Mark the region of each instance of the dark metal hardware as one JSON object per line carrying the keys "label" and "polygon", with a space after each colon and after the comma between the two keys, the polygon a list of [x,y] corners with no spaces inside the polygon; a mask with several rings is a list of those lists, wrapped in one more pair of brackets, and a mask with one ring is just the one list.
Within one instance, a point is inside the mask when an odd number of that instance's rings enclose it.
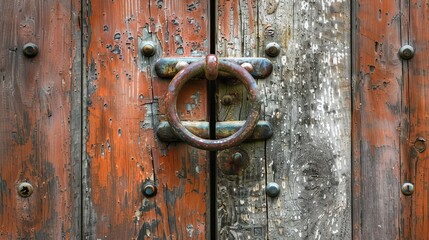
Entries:
{"label": "dark metal hardware", "polygon": [[220,151],[217,155],[217,160],[219,168],[222,172],[223,173],[227,175],[240,175],[245,168],[249,165],[249,157],[247,153],[243,149],[239,148],[232,148],[226,150]]}
{"label": "dark metal hardware", "polygon": [[[244,125],[244,121],[230,121],[226,122],[216,122],[216,138],[222,138],[229,137],[240,129]],[[258,122],[252,134],[245,141],[258,140],[264,140],[270,138],[273,134],[273,132],[270,123],[266,121],[258,121]],[[183,121],[182,123],[186,129],[187,129],[193,134],[199,137],[204,138],[209,138],[209,122],[197,122]],[[168,122],[161,122],[158,126],[156,130],[157,135],[160,140],[166,142],[176,142],[181,140],[174,134],[172,129]]]}
{"label": "dark metal hardware", "polygon": [[414,55],[415,51],[413,47],[409,45],[405,45],[401,47],[399,51],[399,55],[403,60],[407,60],[411,59]]}
{"label": "dark metal hardware", "polygon": [[19,195],[20,196],[24,198],[27,198],[31,196],[34,190],[32,185],[30,183],[26,182],[23,182],[19,184],[17,188],[17,192]]}
{"label": "dark metal hardware", "polygon": [[38,54],[39,50],[37,45],[33,43],[28,43],[24,45],[22,50],[23,50],[24,55],[27,57],[32,58],[36,56]]}
{"label": "dark metal hardware", "polygon": [[153,56],[156,52],[156,50],[155,45],[151,42],[144,42],[141,51],[144,56],[149,57]]}
{"label": "dark metal hardware", "polygon": [[157,192],[157,188],[153,182],[151,181],[147,181],[149,182],[144,183],[142,187],[142,191],[143,195],[147,197],[151,197],[155,196]]}
{"label": "dark metal hardware", "polygon": [[271,57],[277,57],[279,54],[281,49],[279,44],[275,43],[276,42],[271,42],[266,45],[265,51],[266,55],[270,56]]}
{"label": "dark metal hardware", "polygon": [[280,187],[277,183],[273,182],[271,182],[267,184],[266,189],[266,193],[268,196],[273,198],[278,196],[280,192]]}
{"label": "dark metal hardware", "polygon": [[407,183],[409,182],[403,184],[401,189],[403,194],[407,196],[409,196],[413,194],[414,192],[414,185],[411,183]]}
{"label": "dark metal hardware", "polygon": [[221,104],[227,106],[231,105],[233,102],[233,97],[230,95],[224,95],[221,100]]}
{"label": "dark metal hardware", "polygon": [[[249,71],[253,78],[262,79],[267,77],[272,73],[273,66],[270,60],[265,58],[219,58],[220,62],[226,61],[233,62],[239,65],[242,65],[245,69]],[[155,65],[155,70],[158,76],[162,78],[173,78],[178,72],[191,63],[200,61],[205,59],[203,58],[161,58]],[[231,74],[226,73],[225,70],[219,69],[219,77],[226,78],[231,77]],[[194,77],[202,77],[204,73],[203,71]]]}
{"label": "dark metal hardware", "polygon": [[[215,55],[208,55],[205,60],[194,62],[187,67],[183,69],[173,78],[168,87],[168,91],[165,98],[165,102],[167,107],[166,112],[167,119],[174,133],[181,139],[187,143],[197,148],[212,151],[230,148],[239,144],[250,136],[258,122],[261,105],[260,94],[255,81],[250,73],[245,69],[239,65],[231,61],[225,60],[218,60]],[[239,130],[228,137],[214,140],[204,139],[191,133],[181,122],[178,115],[176,106],[179,93],[184,84],[191,79],[200,76],[204,73],[208,80],[212,80],[216,79],[219,72],[226,72],[244,84],[249,94],[249,98],[250,108],[247,119]]]}

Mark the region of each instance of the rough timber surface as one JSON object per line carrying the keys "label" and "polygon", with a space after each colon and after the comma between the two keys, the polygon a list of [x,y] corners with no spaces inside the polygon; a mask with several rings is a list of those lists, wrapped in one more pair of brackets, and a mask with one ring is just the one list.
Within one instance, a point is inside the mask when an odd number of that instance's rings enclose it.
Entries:
{"label": "rough timber surface", "polygon": [[354,3],[353,22],[354,55],[353,70],[353,170],[353,232],[354,239],[400,239],[401,207],[401,193],[400,189],[401,179],[401,143],[403,139],[401,133],[408,123],[401,113],[403,109],[403,93],[404,85],[402,68],[403,64],[398,56],[398,51],[401,45],[401,23],[404,19],[403,13],[408,11],[401,11],[401,4],[405,1],[383,1],[359,0]]}
{"label": "rough timber surface", "polygon": [[[85,21],[87,28],[85,39],[87,45],[86,66],[86,91],[85,95],[87,120],[85,130],[87,134],[84,181],[85,186],[84,197],[84,233],[86,238],[93,239],[202,239],[206,238],[207,198],[207,175],[206,152],[190,147],[183,143],[166,144],[156,140],[154,129],[159,121],[165,121],[163,100],[169,81],[157,78],[154,72],[154,62],[161,57],[184,56],[202,57],[207,53],[207,1],[148,0],[113,1],[93,0],[88,2]],[[206,120],[206,85],[199,80],[195,80],[185,87],[179,98],[178,111],[182,120],[202,121]],[[154,182],[158,189],[157,196],[149,198],[144,197],[141,192],[141,185],[149,181]],[[157,52],[153,57],[145,57],[139,52],[145,41],[154,41]]]}
{"label": "rough timber surface", "polygon": [[[350,1],[335,1],[331,0],[315,1],[288,1],[284,0],[266,1],[245,0],[235,1],[220,0],[218,4],[217,52],[220,56],[237,57],[267,57],[264,52],[265,45],[271,42],[276,42],[282,47],[279,57],[270,58],[274,65],[273,73],[268,79],[257,80],[264,99],[262,118],[273,124],[274,136],[266,142],[245,143],[241,146],[249,155],[249,165],[235,175],[227,175],[222,169],[218,169],[218,230],[220,239],[351,239],[351,120],[350,37]],[[246,119],[246,92],[241,86],[220,83],[218,87],[218,121]],[[281,187],[280,197],[270,198],[265,196],[265,187],[268,182],[277,182]],[[221,104],[221,100],[224,95],[232,96],[232,105],[226,106]]]}
{"label": "rough timber surface", "polygon": [[[80,28],[78,19],[80,12],[80,1],[3,0],[0,4],[0,239],[80,239],[80,190],[80,84]],[[17,186],[22,182],[29,182],[34,188],[34,192],[29,198],[22,198],[17,193]],[[33,58],[28,58],[23,55],[22,48],[28,41],[37,44],[39,48],[39,54]]]}

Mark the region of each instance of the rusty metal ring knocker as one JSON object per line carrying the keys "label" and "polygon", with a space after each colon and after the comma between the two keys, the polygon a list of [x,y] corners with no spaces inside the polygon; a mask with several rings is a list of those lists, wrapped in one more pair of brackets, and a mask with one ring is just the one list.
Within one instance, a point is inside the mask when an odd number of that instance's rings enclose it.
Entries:
{"label": "rusty metal ring knocker", "polygon": [[[216,55],[208,55],[206,59],[192,63],[178,73],[169,84],[168,91],[166,95],[167,119],[173,131],[180,139],[197,148],[212,151],[226,149],[238,145],[246,139],[252,134],[255,127],[258,122],[261,104],[256,82],[248,71],[236,63],[225,60],[218,61]],[[181,89],[186,82],[193,78],[200,76],[204,73],[208,80],[215,80],[217,76],[219,70],[220,71],[228,73],[243,83],[249,93],[249,98],[251,105],[248,117],[243,126],[236,132],[230,136],[225,138],[212,140],[201,138],[193,134],[183,126],[177,113],[177,97]]]}

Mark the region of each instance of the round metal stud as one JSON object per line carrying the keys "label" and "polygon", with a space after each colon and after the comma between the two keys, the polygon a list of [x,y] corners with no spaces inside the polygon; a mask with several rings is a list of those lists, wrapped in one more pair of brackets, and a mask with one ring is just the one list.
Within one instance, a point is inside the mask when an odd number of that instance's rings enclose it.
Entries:
{"label": "round metal stud", "polygon": [[35,57],[38,54],[39,50],[37,45],[33,43],[28,43],[24,45],[22,50],[25,56],[31,58]]}
{"label": "round metal stud", "polygon": [[250,63],[244,63],[240,65],[242,66],[240,67],[242,67],[248,71],[250,73],[251,71],[252,73],[254,69],[252,64]]}
{"label": "round metal stud", "polygon": [[34,190],[32,185],[30,183],[26,182],[23,182],[18,185],[17,190],[18,195],[24,198],[27,198],[31,196]]}
{"label": "round metal stud", "polygon": [[146,182],[148,183],[144,183],[142,188],[142,192],[144,196],[148,197],[152,197],[156,195],[157,191],[157,189],[154,183],[152,182]]}
{"label": "round metal stud", "polygon": [[412,58],[413,58],[413,57],[415,53],[415,51],[413,47],[409,45],[405,45],[401,47],[399,51],[399,56],[404,60],[408,60]]}
{"label": "round metal stud", "polygon": [[407,196],[409,196],[413,194],[414,192],[414,185],[411,183],[405,183],[403,184],[401,189],[403,194]]}
{"label": "round metal stud", "polygon": [[184,61],[181,61],[177,62],[177,63],[175,67],[176,70],[179,71],[183,69],[188,66],[189,66],[189,63],[188,63]]}
{"label": "round metal stud", "polygon": [[266,45],[265,51],[266,55],[270,56],[271,57],[275,57],[279,55],[281,48],[280,50],[280,45],[274,42],[271,42]]}
{"label": "round metal stud", "polygon": [[267,184],[266,189],[266,193],[268,196],[273,198],[278,196],[280,193],[280,187],[277,183],[273,182],[271,182]]}
{"label": "round metal stud", "polygon": [[233,97],[230,95],[224,95],[221,100],[221,104],[227,106],[231,105],[233,101]]}
{"label": "round metal stud", "polygon": [[144,43],[142,48],[141,51],[144,56],[149,57],[153,56],[156,52],[155,46],[154,44],[150,42],[145,42],[147,43]]}

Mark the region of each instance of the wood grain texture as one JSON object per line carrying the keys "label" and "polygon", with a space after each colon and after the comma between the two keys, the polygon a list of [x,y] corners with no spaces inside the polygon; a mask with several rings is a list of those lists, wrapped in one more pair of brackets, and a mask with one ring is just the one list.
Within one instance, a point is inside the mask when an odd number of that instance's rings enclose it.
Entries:
{"label": "wood grain texture", "polygon": [[402,68],[402,63],[397,54],[401,44],[401,21],[402,17],[401,6],[401,1],[386,1],[378,2],[363,0],[355,1],[354,9],[353,34],[354,43],[353,84],[353,179],[353,227],[354,239],[399,239],[400,235],[401,208],[400,204],[401,164],[401,129],[405,127],[401,112],[403,108],[403,92],[404,86]]}
{"label": "wood grain texture", "polygon": [[324,0],[322,1],[261,1],[259,7],[259,31],[261,51],[270,42],[277,42],[282,48],[280,55],[272,60],[275,67],[272,76],[261,84],[265,98],[265,119],[272,123],[275,135],[267,143],[266,150],[267,182],[277,182],[281,187],[282,194],[277,198],[268,200],[269,239],[351,239],[351,119],[350,38],[350,2],[343,0]]}
{"label": "wood grain texture", "polygon": [[[265,141],[256,142],[244,143],[237,149],[247,153],[248,157],[244,161],[248,163],[241,167],[239,163],[230,165],[230,169],[224,167],[222,155],[227,151],[218,151],[218,172],[217,176],[218,194],[217,216],[218,220],[218,239],[267,239],[267,219],[266,198],[264,189],[265,185]],[[258,50],[257,45],[258,38],[257,7],[257,2],[250,0],[241,0],[239,1],[219,1],[217,11],[217,35],[216,52],[221,57],[257,57]],[[246,120],[249,108],[246,89],[240,84],[233,84],[220,81],[217,85],[217,121],[223,121]],[[222,99],[227,95],[231,96],[233,102],[229,105],[222,105]],[[239,171],[232,171],[232,169],[239,169]]]}
{"label": "wood grain texture", "polygon": [[[250,164],[240,174],[233,176],[225,176],[220,168],[218,209],[219,231],[224,234],[221,239],[259,238],[280,239],[346,239],[351,237],[351,160],[350,109],[351,105],[350,90],[350,5],[348,1],[219,1],[218,12],[218,22],[217,53],[223,56],[267,57],[263,51],[268,42],[277,42],[281,47],[281,55],[272,59],[274,66],[273,74],[267,79],[257,80],[265,99],[261,118],[271,122],[274,129],[274,136],[265,143],[242,144],[242,148],[249,152]],[[245,92],[241,86],[218,84],[218,121],[245,119],[247,106]],[[266,198],[265,193],[265,185],[269,182],[277,182],[281,187],[281,195],[276,198]],[[230,95],[233,99],[233,105],[225,106],[220,103],[224,95]],[[237,196],[234,192],[243,187],[249,191],[248,195]],[[225,221],[226,216],[233,216],[235,221]],[[240,203],[235,209],[231,206],[233,202]]]}
{"label": "wood grain texture", "polygon": [[[156,78],[152,64],[161,57],[183,56],[201,56],[207,53],[207,1],[177,1],[173,0],[155,1],[112,1],[92,0],[87,4],[87,54],[86,58],[87,70],[86,84],[87,124],[85,128],[87,132],[84,184],[85,184],[84,233],[86,238],[131,239],[201,239],[206,237],[206,197],[207,173],[206,152],[190,147],[183,143],[164,144],[156,139],[154,129],[160,120],[164,120],[164,98],[169,80]],[[198,79],[185,86],[179,98],[178,111],[182,120],[206,120],[206,85]],[[142,183],[153,181],[158,189],[157,195],[151,198],[143,197],[141,190]],[[142,56],[140,49],[146,41],[153,41],[158,52],[150,58]]]}
{"label": "wood grain texture", "polygon": [[402,36],[402,44],[408,44],[414,47],[416,52],[414,57],[407,61],[402,61],[403,65],[404,84],[403,85],[403,119],[401,141],[402,145],[401,152],[401,171],[402,183],[407,182],[413,183],[415,187],[415,193],[411,196],[402,196],[401,238],[406,239],[426,239],[429,235],[429,164],[428,162],[429,154],[426,148],[429,135],[429,123],[428,119],[429,100],[428,96],[429,92],[428,73],[429,61],[427,57],[427,53],[429,49],[429,34],[427,30],[429,13],[429,1],[421,1],[413,0],[402,4],[403,19],[401,22],[403,31]]}
{"label": "wood grain texture", "polygon": [[[52,1],[31,0],[27,1],[2,1],[0,9],[0,163],[0,239],[79,239],[81,214],[80,205],[80,147],[81,143],[80,132],[81,115],[80,96],[80,28],[79,23],[80,1]],[[22,182],[30,182],[34,188],[34,193],[28,198],[22,198],[17,193],[17,186]],[[31,41],[39,46],[39,54],[33,58],[28,58],[23,55],[22,46]]]}

